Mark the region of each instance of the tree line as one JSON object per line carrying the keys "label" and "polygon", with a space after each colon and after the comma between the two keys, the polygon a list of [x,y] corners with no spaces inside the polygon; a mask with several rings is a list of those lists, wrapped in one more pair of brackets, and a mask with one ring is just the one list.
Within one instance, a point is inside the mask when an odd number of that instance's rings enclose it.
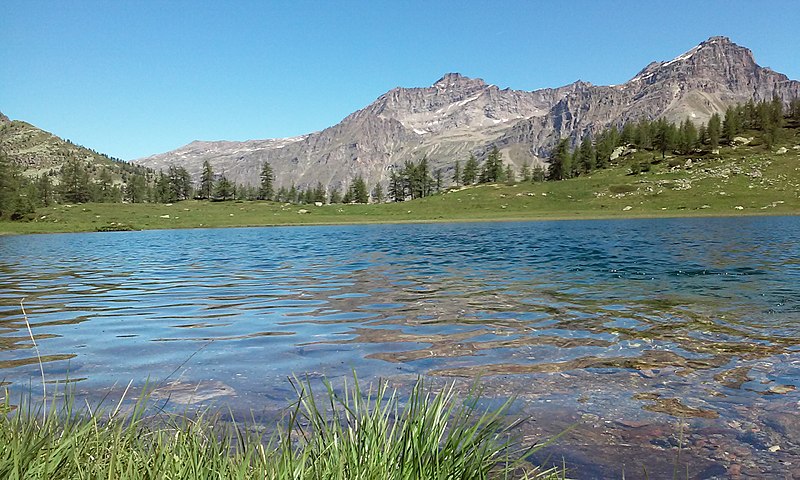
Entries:
{"label": "tree line", "polygon": [[158,172],[111,158],[113,167],[69,156],[61,167],[33,177],[23,175],[21,170],[0,150],[0,218],[19,219],[39,208],[58,203],[84,203],[88,202],[171,203],[194,198],[213,201],[242,200],[267,200],[292,203],[362,203],[392,201],[397,202],[421,198],[441,192],[446,187],[484,183],[556,181],[588,174],[611,165],[613,152],[620,147],[648,150],[665,157],[668,152],[683,154],[717,149],[722,144],[731,144],[737,136],[749,131],[757,131],[762,144],[769,149],[780,141],[786,121],[800,125],[800,99],[793,99],[786,110],[782,101],[776,97],[769,101],[752,102],[728,107],[723,116],[713,113],[708,122],[697,125],[688,118],[681,123],[644,119],[607,128],[593,136],[588,134],[578,139],[562,138],[550,153],[548,169],[525,162],[517,173],[510,163],[505,164],[497,147],[492,148],[481,165],[473,154],[463,164],[456,160],[448,179],[442,168],[432,169],[426,156],[416,161],[406,161],[402,167],[390,170],[387,192],[379,182],[370,190],[363,176],[356,176],[342,192],[337,188],[326,190],[322,183],[303,188],[294,185],[275,188],[275,174],[269,162],[263,162],[257,186],[241,185],[231,181],[224,174],[216,174],[208,161],[204,162],[199,183],[195,185],[185,167],[173,166]]}
{"label": "tree line", "polygon": [[688,118],[679,123],[672,123],[662,118],[657,120],[642,119],[624,124],[620,130],[616,125],[603,130],[593,139],[591,135],[586,135],[574,145],[570,138],[562,138],[550,154],[547,180],[561,180],[586,174],[610,166],[612,155],[615,149],[622,147],[653,151],[665,158],[667,153],[688,154],[693,152],[714,151],[722,144],[732,144],[736,137],[748,131],[758,131],[763,147],[770,149],[781,140],[786,119],[800,123],[800,99],[793,99],[785,112],[783,102],[776,97],[769,101],[752,102],[728,107],[723,117],[715,112],[707,122],[698,126]]}

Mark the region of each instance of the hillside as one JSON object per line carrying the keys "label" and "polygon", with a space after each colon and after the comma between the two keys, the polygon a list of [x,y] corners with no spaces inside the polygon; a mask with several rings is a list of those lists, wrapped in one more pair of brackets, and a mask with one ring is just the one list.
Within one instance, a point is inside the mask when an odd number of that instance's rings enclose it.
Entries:
{"label": "hillside", "polygon": [[61,168],[68,159],[76,159],[90,166],[90,173],[93,178],[100,168],[107,168],[119,182],[123,172],[133,172],[144,173],[146,168],[116,159],[82,146],[73,143],[23,121],[11,120],[0,112],[0,150],[4,152],[8,159],[20,168],[25,176],[32,177],[42,175],[49,175],[55,178]]}
{"label": "hillside", "polygon": [[421,88],[396,88],[382,95],[371,104],[322,131],[294,138],[240,142],[194,142],[177,150],[136,160],[140,164],[158,170],[175,164],[184,167],[197,180],[204,160],[238,183],[256,184],[261,163],[268,161],[273,166],[277,185],[307,187],[320,182],[329,188],[342,190],[357,175],[363,176],[369,184],[386,183],[392,171],[400,170],[405,162],[427,157],[432,169],[442,168],[447,176],[456,161],[464,161],[472,153],[482,160],[493,146],[500,148],[505,160],[519,168],[523,163],[542,164],[557,141],[564,136],[575,139],[635,120],[661,118],[674,121],[688,117],[698,123],[706,122],[713,113],[722,113],[728,105],[778,97],[785,103],[800,96],[800,83],[755,62],[752,52],[723,37],[713,37],[671,60],[651,63],[622,85],[596,86],[580,81],[562,87],[528,91],[505,89],[454,73],[447,74],[430,86]]}
{"label": "hillside", "polygon": [[269,202],[210,202],[188,201],[171,204],[108,204],[60,205],[39,209],[31,222],[0,222],[0,232],[15,233],[90,231],[101,229],[144,229],[399,222],[519,220],[751,215],[800,215],[800,125],[793,123],[782,129],[782,141],[769,150],[759,143],[758,132],[745,132],[741,138],[752,139],[749,144],[722,147],[717,154],[710,153],[661,157],[652,151],[631,152],[620,157],[612,167],[568,180],[535,183],[489,184],[451,189],[437,195],[406,202],[362,205],[294,205]]}

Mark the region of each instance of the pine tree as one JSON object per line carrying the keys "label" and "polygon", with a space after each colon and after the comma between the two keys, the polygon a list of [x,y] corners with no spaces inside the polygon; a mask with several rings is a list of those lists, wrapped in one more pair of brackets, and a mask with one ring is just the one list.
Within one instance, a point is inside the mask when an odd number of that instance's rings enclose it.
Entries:
{"label": "pine tree", "polygon": [[214,188],[214,173],[209,161],[207,160],[203,162],[203,167],[201,176],[200,189],[198,197],[205,200],[211,199],[213,194]]}
{"label": "pine tree", "polygon": [[457,159],[454,166],[453,176],[452,180],[454,184],[456,187],[460,186],[462,179],[462,174],[461,170],[460,163]]}
{"label": "pine tree", "polygon": [[142,203],[146,200],[147,187],[146,176],[139,174],[131,174],[129,177],[124,190],[124,196],[127,201],[131,203]]}
{"label": "pine tree", "polygon": [[222,175],[216,183],[214,189],[213,198],[216,200],[225,201],[234,198],[235,192],[234,185],[227,179],[225,175]]}
{"label": "pine tree", "polygon": [[435,169],[434,176],[435,192],[437,193],[441,192],[441,191],[443,187],[443,173],[441,168]]}
{"label": "pine tree", "polygon": [[547,172],[545,168],[541,165],[537,165],[533,167],[531,174],[531,182],[544,182],[547,178]]}
{"label": "pine tree", "polygon": [[274,179],[274,172],[269,162],[265,161],[262,166],[260,177],[260,184],[258,194],[258,199],[263,200],[272,200],[274,193],[273,185]]}
{"label": "pine tree", "polygon": [[478,162],[474,155],[471,154],[464,167],[462,177],[462,181],[464,185],[470,185],[476,182],[478,172]]}
{"label": "pine tree", "polygon": [[698,134],[693,122],[687,117],[684,122],[681,124],[678,137],[679,138],[678,147],[683,154],[688,154],[697,146],[698,140]]}
{"label": "pine tree", "polygon": [[668,122],[663,118],[655,122],[654,135],[654,147],[661,152],[662,158],[665,158],[666,152],[674,148],[675,142],[675,129],[674,124]]}
{"label": "pine tree", "polygon": [[800,98],[796,98],[791,101],[790,106],[789,113],[791,118],[796,122],[800,122]]}
{"label": "pine tree", "polygon": [[51,205],[55,202],[53,186],[49,176],[46,174],[42,174],[38,176],[36,181],[37,187],[38,200],[39,204],[46,207]]}
{"label": "pine tree", "polygon": [[549,159],[548,180],[562,180],[569,177],[567,176],[571,170],[571,166],[569,165],[571,158],[569,147],[570,140],[564,137],[552,151]]}
{"label": "pine tree", "polygon": [[20,213],[20,197],[21,193],[20,184],[20,177],[18,169],[7,157],[4,152],[0,150],[0,218],[13,218]]}
{"label": "pine tree", "polygon": [[507,185],[512,185],[516,183],[516,174],[511,164],[509,164],[511,163],[507,164],[503,176],[505,181]]}
{"label": "pine tree", "polygon": [[731,143],[737,134],[741,133],[741,119],[739,115],[739,109],[735,106],[730,106],[726,110],[722,128],[723,136],[726,142]]}
{"label": "pine tree", "polygon": [[529,182],[532,180],[530,162],[526,159],[523,163],[522,168],[521,166],[520,173],[521,181],[524,182]]}
{"label": "pine tree", "polygon": [[374,202],[379,204],[384,202],[385,199],[383,189],[380,183],[377,183],[373,189],[371,195]]}
{"label": "pine tree", "polygon": [[63,200],[68,203],[83,203],[87,202],[91,199],[89,180],[89,174],[83,162],[74,157],[70,157],[62,167],[60,183],[61,196]]}
{"label": "pine tree", "polygon": [[709,145],[712,150],[718,148],[721,134],[721,123],[720,116],[716,113],[714,113],[709,120],[707,128],[707,133],[708,137]]}
{"label": "pine tree", "polygon": [[400,202],[405,200],[405,191],[404,182],[402,176],[392,169],[390,173],[390,177],[388,190],[388,194],[390,199],[395,202]]}
{"label": "pine tree", "polygon": [[319,181],[313,191],[313,202],[326,203],[327,197],[325,189],[322,183]]}
{"label": "pine tree", "polygon": [[353,202],[357,203],[361,203],[365,204],[369,202],[369,196],[367,186],[365,180],[360,175],[355,178],[351,187],[350,197]]}
{"label": "pine tree", "polygon": [[335,204],[342,203],[342,197],[340,192],[338,188],[336,187],[332,187],[330,191],[329,197],[329,201],[331,204]]}
{"label": "pine tree", "polygon": [[585,135],[580,145],[579,150],[578,160],[580,164],[580,171],[583,173],[588,173],[593,171],[596,167],[596,159],[595,152],[590,135]]}
{"label": "pine tree", "polygon": [[493,183],[502,181],[504,174],[502,157],[496,145],[489,154],[486,159],[479,179],[479,183]]}

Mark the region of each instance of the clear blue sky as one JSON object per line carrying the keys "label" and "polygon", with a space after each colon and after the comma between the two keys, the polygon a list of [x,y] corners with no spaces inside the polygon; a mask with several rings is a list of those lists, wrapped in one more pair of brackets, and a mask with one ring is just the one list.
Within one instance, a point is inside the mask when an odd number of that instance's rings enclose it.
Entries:
{"label": "clear blue sky", "polygon": [[193,140],[241,140],[299,135],[331,126],[395,86],[428,86],[446,72],[459,72],[500,86],[526,90],[563,85],[579,79],[598,84],[624,83],[652,60],[669,60],[713,35],[725,35],[753,51],[757,62],[800,80],[800,4],[796,1],[467,1],[239,1],[62,1],[4,0],[0,20],[0,110],[13,119],[24,120],[73,141],[126,160],[174,149]]}

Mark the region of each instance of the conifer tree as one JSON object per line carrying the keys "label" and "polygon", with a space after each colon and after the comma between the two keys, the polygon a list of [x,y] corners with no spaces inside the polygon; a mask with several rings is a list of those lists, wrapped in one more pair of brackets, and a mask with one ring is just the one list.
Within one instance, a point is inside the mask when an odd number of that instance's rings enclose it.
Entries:
{"label": "conifer tree", "polygon": [[721,123],[720,116],[716,113],[714,113],[709,120],[707,128],[707,134],[710,148],[713,150],[718,148],[721,135]]}
{"label": "conifer tree", "polygon": [[[405,187],[404,182],[402,176],[393,169],[390,173],[390,178],[389,183],[388,194],[390,199],[395,202],[400,202],[405,200]],[[334,203],[332,199],[330,203]]]}
{"label": "conifer tree", "polygon": [[464,167],[462,177],[462,181],[464,185],[470,185],[476,182],[478,172],[478,162],[474,155],[471,154]]}
{"label": "conifer tree", "polygon": [[258,194],[258,199],[263,200],[272,200],[274,193],[273,183],[274,181],[274,172],[269,162],[265,161],[262,166],[260,174],[260,182]]}
{"label": "conifer tree", "polygon": [[90,200],[90,195],[89,174],[83,162],[74,157],[70,157],[62,167],[60,183],[61,197],[66,203],[84,203]]}
{"label": "conifer tree", "polygon": [[563,137],[551,153],[547,179],[556,181],[567,178],[571,169],[570,163],[571,157],[569,149],[569,139]]}
{"label": "conifer tree", "polygon": [[454,167],[453,176],[452,180],[454,184],[456,187],[460,186],[462,180],[461,176],[462,174],[460,165],[460,161],[456,160]]}
{"label": "conifer tree", "polygon": [[596,167],[596,159],[595,152],[590,135],[585,135],[580,145],[578,159],[580,166],[580,171],[583,173],[588,173],[593,171]]}
{"label": "conifer tree", "polygon": [[358,175],[354,180],[350,190],[350,198],[352,202],[358,203],[362,203],[366,204],[369,200],[369,196],[367,186],[365,181],[362,176]]}
{"label": "conifer tree", "polygon": [[731,143],[737,134],[741,133],[741,119],[739,115],[739,109],[735,106],[730,106],[726,110],[722,128],[722,135],[726,142]]}
{"label": "conifer tree", "polygon": [[516,183],[516,174],[511,164],[510,163],[506,165],[503,176],[505,181],[507,185],[512,185]]}
{"label": "conifer tree", "polygon": [[524,182],[528,182],[532,181],[531,174],[530,162],[526,159],[521,167],[520,172],[521,181]]}
{"label": "conifer tree", "polygon": [[203,166],[201,176],[200,188],[198,197],[205,200],[211,199],[213,194],[214,188],[214,173],[209,161],[205,159]]}
{"label": "conifer tree", "polygon": [[235,194],[234,186],[227,178],[224,174],[223,174],[216,183],[214,189],[213,198],[216,200],[225,201],[234,198]]}
{"label": "conifer tree", "polygon": [[335,204],[342,203],[342,197],[340,191],[337,187],[332,187],[329,194],[329,201],[331,204]]}
{"label": "conifer tree", "polygon": [[376,184],[372,191],[371,195],[374,202],[379,204],[384,202],[385,199],[383,189],[380,183],[376,183]]}

